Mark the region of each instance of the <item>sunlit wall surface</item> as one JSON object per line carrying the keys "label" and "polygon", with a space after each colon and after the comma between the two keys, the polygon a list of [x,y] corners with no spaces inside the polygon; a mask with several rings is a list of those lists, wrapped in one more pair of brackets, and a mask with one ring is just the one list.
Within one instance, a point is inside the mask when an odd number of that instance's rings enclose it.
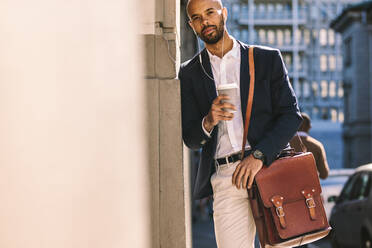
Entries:
{"label": "sunlit wall surface", "polygon": [[142,53],[137,35],[139,26],[136,1],[54,1],[38,0],[32,1],[20,0],[14,1],[2,0],[0,10],[0,201],[0,248],[98,248],[149,247],[147,187],[148,177],[145,139],[144,88],[141,69]]}

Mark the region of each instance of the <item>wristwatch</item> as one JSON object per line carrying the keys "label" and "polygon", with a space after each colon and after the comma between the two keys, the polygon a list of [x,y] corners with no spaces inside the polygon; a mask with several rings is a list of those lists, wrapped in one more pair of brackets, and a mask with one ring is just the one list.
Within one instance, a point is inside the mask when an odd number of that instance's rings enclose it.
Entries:
{"label": "wristwatch", "polygon": [[265,155],[259,150],[255,150],[252,154],[254,158],[261,160],[264,164],[265,162]]}

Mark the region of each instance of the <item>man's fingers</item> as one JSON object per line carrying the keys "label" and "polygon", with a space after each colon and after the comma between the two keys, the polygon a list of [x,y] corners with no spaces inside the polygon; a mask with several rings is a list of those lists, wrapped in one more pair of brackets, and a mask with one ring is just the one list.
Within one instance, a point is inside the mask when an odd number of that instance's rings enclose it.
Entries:
{"label": "man's fingers", "polygon": [[226,102],[221,104],[220,103],[221,108],[226,109],[237,110],[235,106],[236,105],[234,105],[230,103]]}
{"label": "man's fingers", "polygon": [[244,166],[239,172],[239,174],[237,176],[235,181],[236,183],[237,188],[240,189],[241,184],[242,180],[243,177],[245,173],[247,173],[246,169]]}
{"label": "man's fingers", "polygon": [[212,113],[218,116],[227,117],[232,117],[230,118],[234,117],[234,113],[232,113],[225,111],[217,110],[213,110]]}
{"label": "man's fingers", "polygon": [[250,177],[249,173],[245,173],[243,177],[242,186],[242,188],[247,188],[248,184],[247,186],[248,180],[249,176]]}
{"label": "man's fingers", "polygon": [[236,177],[238,174],[240,170],[241,166],[240,165],[242,164],[239,163],[236,168],[232,176],[232,184],[235,184],[235,181]]}
{"label": "man's fingers", "polygon": [[222,120],[226,121],[230,121],[234,118],[232,117],[223,117]]}
{"label": "man's fingers", "polygon": [[213,117],[216,121],[225,120],[229,121],[233,119],[234,118],[234,114],[233,113],[229,113],[224,111],[214,111],[214,117]]}
{"label": "man's fingers", "polygon": [[223,94],[218,96],[213,100],[213,104],[219,104],[221,100],[228,100],[231,98],[228,96]]}
{"label": "man's fingers", "polygon": [[228,113],[230,112],[223,111],[222,115],[223,117],[232,118],[234,117],[234,114],[232,113]]}
{"label": "man's fingers", "polygon": [[248,189],[250,189],[252,186],[254,180],[255,174],[253,173],[251,173],[249,177],[248,185]]}

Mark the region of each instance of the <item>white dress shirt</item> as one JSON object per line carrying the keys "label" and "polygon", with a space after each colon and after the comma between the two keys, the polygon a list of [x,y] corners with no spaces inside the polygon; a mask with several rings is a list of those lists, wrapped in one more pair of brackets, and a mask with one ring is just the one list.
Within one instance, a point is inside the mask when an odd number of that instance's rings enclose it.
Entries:
{"label": "white dress shirt", "polygon": [[[215,158],[221,158],[241,151],[244,127],[243,126],[243,121],[241,109],[240,86],[240,71],[241,57],[240,46],[238,42],[230,36],[233,40],[233,48],[221,58],[210,53],[207,49],[211,65],[216,89],[219,85],[235,83],[238,87],[238,92],[237,97],[240,99],[236,99],[237,105],[235,106],[237,110],[234,114],[234,118],[230,121],[220,121],[218,125],[218,129],[217,148]],[[210,133],[205,130],[203,125],[204,121],[203,118],[202,127],[205,133],[210,137]],[[250,149],[250,146],[247,141],[246,149]]]}

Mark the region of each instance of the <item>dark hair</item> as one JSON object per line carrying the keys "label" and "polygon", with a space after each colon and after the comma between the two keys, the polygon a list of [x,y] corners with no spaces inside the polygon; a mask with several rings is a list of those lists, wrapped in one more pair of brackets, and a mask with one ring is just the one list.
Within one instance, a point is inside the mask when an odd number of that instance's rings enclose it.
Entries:
{"label": "dark hair", "polygon": [[299,126],[299,131],[301,131],[308,132],[311,127],[311,120],[308,114],[302,112],[301,115],[303,119],[303,120],[300,127]]}

